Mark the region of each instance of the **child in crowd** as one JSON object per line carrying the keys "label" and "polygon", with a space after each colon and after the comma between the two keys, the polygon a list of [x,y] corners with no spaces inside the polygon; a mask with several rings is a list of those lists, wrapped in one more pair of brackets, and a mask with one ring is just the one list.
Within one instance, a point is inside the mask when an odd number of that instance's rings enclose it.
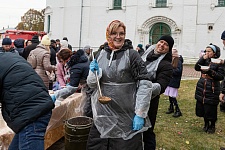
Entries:
{"label": "child in crowd", "polygon": [[195,70],[197,71],[201,71],[201,76],[197,83],[196,88],[195,94],[196,104],[196,115],[199,117],[203,117],[205,125],[204,124],[203,131],[204,131],[210,134],[215,133],[215,124],[217,120],[217,107],[219,103],[220,85],[220,81],[223,80],[225,73],[224,75],[225,72],[222,65],[220,64],[214,63],[212,62],[212,58],[219,58],[220,56],[220,48],[215,45],[212,44],[207,46],[205,50],[205,54],[199,59],[195,65]]}
{"label": "child in crowd", "polygon": [[180,59],[177,49],[173,48],[172,51],[172,60],[173,72],[172,77],[169,84],[166,89],[164,94],[168,96],[169,96],[170,105],[166,114],[170,114],[174,112],[174,107],[175,105],[175,113],[173,115],[173,117],[178,117],[182,116],[182,114],[179,108],[178,103],[176,98],[178,94],[178,88],[180,87],[180,83],[182,74],[183,67],[182,60],[184,59]]}

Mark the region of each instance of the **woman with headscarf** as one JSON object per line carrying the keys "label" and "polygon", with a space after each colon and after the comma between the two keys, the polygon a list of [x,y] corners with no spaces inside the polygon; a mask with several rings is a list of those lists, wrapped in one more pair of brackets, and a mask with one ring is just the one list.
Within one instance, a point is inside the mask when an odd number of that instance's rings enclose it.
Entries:
{"label": "woman with headscarf", "polygon": [[[95,90],[92,95],[92,100],[93,119],[94,123],[90,131],[87,147],[88,150],[101,150],[105,149],[120,150],[129,150],[133,149],[138,150],[142,150],[142,132],[146,130],[151,126],[147,116],[152,88],[151,81],[147,80],[147,71],[141,58],[137,51],[133,49],[131,41],[125,38],[126,30],[124,23],[118,20],[113,20],[108,26],[106,30],[106,35],[107,43],[104,44],[104,48],[97,54],[97,58],[91,62],[89,74],[87,80],[88,85]],[[110,102],[106,104],[101,104],[98,100],[99,94],[96,87],[97,86],[96,82],[95,71],[97,72],[101,87],[102,93],[103,95],[111,98]]]}

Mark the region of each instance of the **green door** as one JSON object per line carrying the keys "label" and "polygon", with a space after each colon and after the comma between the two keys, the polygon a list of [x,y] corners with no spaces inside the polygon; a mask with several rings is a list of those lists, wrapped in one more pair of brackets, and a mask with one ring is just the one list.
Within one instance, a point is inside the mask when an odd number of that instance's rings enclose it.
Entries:
{"label": "green door", "polygon": [[152,46],[152,44],[156,44],[159,38],[163,35],[171,35],[171,30],[169,26],[167,24],[163,23],[157,23],[155,24],[154,24],[150,30],[149,35],[149,42]]}

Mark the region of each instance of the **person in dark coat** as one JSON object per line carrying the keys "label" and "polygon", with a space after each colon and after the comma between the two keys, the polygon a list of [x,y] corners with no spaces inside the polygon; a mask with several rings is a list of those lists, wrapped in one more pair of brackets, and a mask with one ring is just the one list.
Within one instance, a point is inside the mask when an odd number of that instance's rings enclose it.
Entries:
{"label": "person in dark coat", "polygon": [[[195,70],[201,72],[201,76],[197,83],[196,88],[195,94],[196,104],[196,116],[204,118],[204,122],[205,124],[203,128],[204,131],[210,134],[215,133],[216,127],[215,129],[215,124],[217,120],[217,107],[219,103],[220,85],[220,81],[224,79],[225,73],[224,67],[220,64],[214,63],[212,62],[212,58],[219,58],[220,56],[220,50],[218,46],[211,44],[206,47],[205,54],[199,59],[195,65]],[[206,67],[208,68],[203,68],[202,66]]]}
{"label": "person in dark coat", "polygon": [[[137,51],[131,48],[132,47],[130,40],[125,39],[126,31],[126,27],[123,22],[114,19],[108,26],[106,32],[107,43],[105,43],[104,48],[99,53],[97,57],[91,62],[89,74],[87,79],[87,83],[94,91],[91,98],[93,114],[93,125],[90,130],[87,145],[88,150],[143,150],[142,141],[142,132],[146,130],[151,126],[147,116],[152,87],[151,81],[149,81],[146,68],[143,61]],[[102,104],[98,101],[99,93],[97,90],[97,82],[95,73],[97,73],[100,82],[102,94],[105,96],[110,97],[111,101],[106,104]]]}
{"label": "person in dark coat", "polygon": [[[181,55],[178,55],[178,53],[177,49],[173,48],[172,51],[172,60],[173,72],[172,77],[169,84],[166,89],[164,95],[169,96],[169,98],[170,104],[167,112],[165,113],[168,114],[174,113],[173,116],[174,117],[178,117],[182,116],[182,114],[178,105],[177,99],[176,98],[178,95],[178,90],[180,86],[181,76],[182,78],[183,65],[182,63],[183,59]],[[174,111],[174,105],[175,107],[175,114]]]}
{"label": "person in dark coat", "polygon": [[142,44],[138,44],[136,49],[140,55],[141,57],[143,55],[145,51],[144,52],[143,45]]}
{"label": "person in dark coat", "polygon": [[150,102],[150,107],[148,112],[148,116],[150,120],[152,127],[143,133],[144,150],[155,150],[156,148],[156,144],[155,133],[153,132],[155,124],[158,107],[159,102],[160,94],[164,93],[165,90],[169,83],[172,76],[172,63],[171,65],[172,57],[172,49],[174,42],[173,38],[169,35],[163,35],[158,41],[156,45],[153,45],[148,48],[142,56],[142,58],[145,62],[146,63],[146,67],[151,78],[151,80],[153,84],[153,89],[152,98]]}
{"label": "person in dark coat", "polygon": [[56,50],[57,48],[56,52],[57,52],[61,49],[60,40],[58,39],[54,40],[56,41]]}
{"label": "person in dark coat", "polygon": [[73,55],[72,55],[70,59],[67,63],[67,65],[70,69],[70,83],[69,83],[71,86],[78,87],[78,86],[80,82],[85,83],[89,72],[89,65],[90,63],[87,57],[82,49],[80,49]]}
{"label": "person in dark coat", "polygon": [[27,47],[24,48],[23,55],[22,56],[27,60],[28,55],[29,57],[30,51],[34,50],[39,43],[40,43],[39,38],[37,35],[35,35],[33,36],[31,42],[32,40],[32,44],[27,46]]}
{"label": "person in dark coat", "polygon": [[[225,96],[224,98],[225,94],[225,79],[224,79],[221,84],[221,92],[219,97],[220,101],[220,110],[221,112],[225,112]],[[223,43],[223,50],[225,50],[225,31],[223,31],[221,35],[221,39]],[[220,150],[225,150],[225,147],[221,147]],[[223,59],[222,64],[224,64],[224,60]]]}
{"label": "person in dark coat", "polygon": [[[56,41],[55,40],[51,40],[50,51],[50,61],[51,65],[52,65],[56,66],[57,63],[56,58],[56,52],[57,50],[56,45]],[[54,82],[56,78],[54,80],[50,80],[49,83],[49,90],[52,90],[53,88],[53,82]]]}
{"label": "person in dark coat", "polygon": [[[80,49],[75,53],[71,56],[63,60],[64,59],[60,56],[62,55],[66,52],[67,53],[71,52],[71,50],[67,49],[62,49],[58,54],[58,58],[66,63],[66,68],[69,69],[70,77],[70,81],[67,85],[66,88],[61,89],[56,92],[55,96],[52,97],[53,99],[61,96],[66,97],[74,93],[73,91],[76,87],[76,91],[79,89],[81,91],[85,89],[86,85],[86,81],[89,71],[89,65],[90,63],[87,57],[82,49]],[[70,89],[66,89],[67,87],[71,87]],[[64,93],[63,95],[60,93]],[[66,51],[64,52],[62,51]],[[84,94],[83,96],[85,96]]]}
{"label": "person in dark coat", "polygon": [[50,51],[50,59],[51,65],[56,65],[57,61],[56,60],[56,51],[57,53],[56,41],[55,40],[51,40]]}
{"label": "person in dark coat", "polygon": [[10,52],[14,53],[19,54],[18,51],[13,48],[12,44],[12,40],[9,38],[4,38],[2,41],[2,47],[0,47],[0,52]]}
{"label": "person in dark coat", "polygon": [[24,44],[25,40],[21,38],[19,38],[15,40],[14,43],[15,48],[16,46],[15,51],[16,49],[21,57],[23,54],[24,48]]}
{"label": "person in dark coat", "polygon": [[[225,101],[224,97],[225,91],[225,79],[224,79],[221,85],[222,86],[221,90],[222,88],[220,96],[220,110],[221,112],[225,112]],[[223,31],[221,35],[221,39],[223,43],[223,48],[225,51],[225,31]],[[222,60],[221,62],[224,66],[225,64],[225,62],[224,64],[225,60]],[[225,150],[225,148],[223,149]]]}
{"label": "person in dark coat", "polygon": [[36,150],[44,149],[44,137],[48,123],[50,119],[52,110],[54,108],[54,104],[42,80],[39,76],[25,59],[20,56],[13,53],[0,52],[0,69],[1,67],[0,76],[0,102],[2,106],[2,115],[7,125],[16,133],[9,147],[9,150],[24,149],[30,148]]}

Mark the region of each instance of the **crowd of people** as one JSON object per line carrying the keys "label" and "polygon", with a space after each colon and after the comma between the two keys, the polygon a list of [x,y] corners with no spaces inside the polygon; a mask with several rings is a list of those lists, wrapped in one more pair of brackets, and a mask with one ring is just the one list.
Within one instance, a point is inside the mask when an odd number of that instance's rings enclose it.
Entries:
{"label": "crowd of people", "polygon": [[[169,35],[162,35],[154,45],[147,44],[144,49],[142,44],[138,44],[135,51],[131,40],[126,39],[126,27],[124,23],[118,20],[111,21],[106,29],[106,41],[95,53],[88,44],[83,49],[73,50],[66,36],[62,40],[56,39],[50,39],[49,35],[44,35],[40,41],[37,35],[33,36],[32,40],[17,39],[12,43],[11,38],[4,38],[0,50],[0,90],[2,110],[3,117],[9,127],[16,133],[8,150],[21,149],[35,149],[40,150],[44,149],[44,134],[51,116],[51,112],[55,105],[57,100],[64,99],[75,92],[82,92],[86,97],[86,103],[84,109],[85,115],[93,118],[93,124],[90,130],[87,145],[87,150],[98,150],[102,149],[123,150],[156,150],[156,136],[154,131],[160,96],[163,92],[168,98],[170,103],[168,110],[164,113],[169,114],[173,113],[173,117],[181,117],[182,113],[177,101],[178,91],[180,85],[183,67],[183,58],[174,47],[174,39]],[[210,134],[215,133],[216,128],[215,124],[217,120],[217,107],[221,100],[220,110],[225,111],[224,95],[225,93],[225,80],[224,59],[217,63],[211,60],[220,58],[220,48],[214,44],[209,44],[195,65],[195,70],[201,72],[201,76],[197,83],[195,95],[196,103],[196,115],[204,118],[204,125],[203,130]],[[98,101],[100,96],[110,97],[110,102],[106,104],[102,104]],[[221,37],[225,46],[225,30]],[[49,94],[48,90],[54,90],[55,94]],[[219,81],[223,81],[222,89]],[[96,87],[101,86],[101,91]]]}

